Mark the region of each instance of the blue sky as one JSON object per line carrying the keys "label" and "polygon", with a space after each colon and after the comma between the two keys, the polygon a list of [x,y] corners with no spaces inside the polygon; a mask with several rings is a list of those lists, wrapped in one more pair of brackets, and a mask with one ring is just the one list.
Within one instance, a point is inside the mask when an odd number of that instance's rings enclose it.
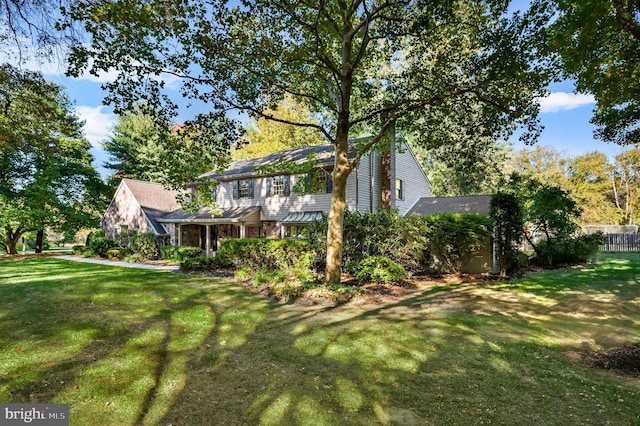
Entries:
{"label": "blue sky", "polygon": [[[575,94],[573,82],[567,81],[549,86],[550,96],[541,100],[541,113],[540,118],[544,129],[536,145],[551,146],[567,156],[575,156],[596,150],[603,152],[612,157],[623,151],[622,147],[597,140],[593,137],[594,126],[590,123],[594,102],[592,96]],[[109,107],[102,105],[105,93],[99,88],[102,80],[92,77],[73,79],[67,78],[60,74],[47,71],[46,77],[65,87],[76,106],[76,113],[86,122],[85,135],[92,142],[94,156],[98,167],[108,159],[99,142],[109,138],[111,128],[116,122],[117,118]],[[181,112],[180,120],[192,117],[195,112],[185,108]],[[525,147],[514,138],[514,148],[520,149]],[[107,173],[103,168],[101,174]]]}
{"label": "blue sky", "polygon": [[[545,128],[536,145],[551,146],[567,156],[575,156],[596,150],[603,152],[612,157],[623,151],[622,147],[596,140],[593,136],[594,127],[589,123],[594,105],[593,97],[574,93],[574,83],[569,81],[551,84],[549,96],[541,100],[541,122]],[[107,176],[107,171],[100,166],[107,160],[107,156],[100,143],[110,137],[110,130],[117,120],[110,107],[102,105],[105,94],[100,88],[101,84],[111,80],[114,76],[104,75],[99,78],[88,76],[72,79],[64,76],[62,67],[55,64],[42,64],[32,63],[23,67],[42,72],[46,78],[65,87],[75,106],[77,115],[85,121],[85,135],[93,145],[92,151],[97,166],[102,175]],[[193,117],[197,111],[187,109],[186,105],[180,112],[179,121]],[[527,8],[528,0],[515,0],[510,10]],[[514,148],[519,149],[524,147],[514,138]],[[179,96],[176,90],[174,100]]]}

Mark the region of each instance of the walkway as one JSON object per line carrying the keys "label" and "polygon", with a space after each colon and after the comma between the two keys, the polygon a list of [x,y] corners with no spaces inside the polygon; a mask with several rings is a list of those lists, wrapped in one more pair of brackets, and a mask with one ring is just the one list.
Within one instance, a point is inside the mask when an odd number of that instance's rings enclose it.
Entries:
{"label": "walkway", "polygon": [[123,267],[143,269],[159,270],[170,271],[175,271],[179,270],[179,266],[173,265],[154,265],[138,263],[130,263],[119,261],[115,261],[99,259],[85,258],[68,255],[58,255],[56,256],[51,256],[51,258],[67,260],[81,262]]}

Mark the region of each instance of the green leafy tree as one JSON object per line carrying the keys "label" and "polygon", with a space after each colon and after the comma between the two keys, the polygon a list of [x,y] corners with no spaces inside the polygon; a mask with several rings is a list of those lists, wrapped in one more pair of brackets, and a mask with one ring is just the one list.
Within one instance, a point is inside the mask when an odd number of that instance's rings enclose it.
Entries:
{"label": "green leafy tree", "polygon": [[531,150],[526,148],[516,152],[505,162],[505,172],[508,176],[513,173],[529,177],[543,184],[558,186],[562,188],[567,188],[567,167],[568,159],[561,153],[551,146],[537,146]]}
{"label": "green leafy tree", "polygon": [[624,218],[623,224],[630,224],[637,223],[640,209],[640,148],[635,147],[624,151],[615,157],[615,167],[611,178],[611,182],[614,193],[615,204],[617,209]]}
{"label": "green leafy tree", "polygon": [[41,251],[45,227],[50,227],[56,230],[64,230],[97,225],[99,214],[106,205],[103,184],[92,165],[92,157],[89,152],[90,144],[82,135],[82,124],[73,113],[71,106],[61,87],[46,81],[39,74],[19,71],[9,66],[3,66],[0,70],[0,92],[0,119],[2,127],[0,138],[0,226],[3,232],[0,244],[8,253],[16,254],[16,244],[23,233],[33,231],[37,233],[36,251]]}
{"label": "green leafy tree", "polygon": [[[492,140],[508,137],[516,124],[524,125],[532,138],[539,131],[536,116],[540,106],[533,100],[543,94],[547,79],[547,69],[531,46],[539,44],[541,17],[529,13],[505,19],[506,3],[498,0],[450,1],[357,0],[344,2],[269,0],[241,1],[237,6],[197,0],[175,3],[157,0],[140,3],[118,0],[111,2],[81,2],[69,11],[71,17],[83,21],[91,41],[73,47],[70,72],[75,76],[88,69],[91,74],[110,69],[119,71],[118,79],[108,85],[110,100],[118,110],[140,99],[167,107],[176,106],[162,98],[163,73],[181,78],[183,95],[208,102],[217,113],[235,110],[297,126],[315,128],[336,148],[332,173],[333,187],[327,239],[326,278],[329,282],[340,282],[343,239],[343,220],[347,179],[364,154],[373,149],[389,151],[391,127],[420,134],[420,143],[435,146],[448,142],[437,138],[437,129],[465,132],[468,141],[478,136],[493,136]],[[325,117],[319,125],[298,119],[281,119],[265,114],[286,96]],[[371,137],[355,143],[355,156],[348,156],[350,138],[362,132],[371,132]]]}
{"label": "green leafy tree", "polygon": [[432,149],[427,149],[418,145],[414,150],[422,165],[430,181],[432,194],[436,196],[452,196],[493,193],[503,177],[505,163],[512,154],[512,148],[504,142],[497,141],[493,143],[486,141],[479,142],[457,141]]}
{"label": "green leafy tree", "polygon": [[540,183],[534,180],[528,180],[523,183],[521,194],[523,205],[525,227],[524,236],[534,250],[536,257],[541,263],[549,266],[554,265],[554,255],[558,253],[560,247],[572,238],[579,228],[577,222],[581,212],[580,208],[567,192],[558,187]]}
{"label": "green leafy tree", "polygon": [[613,181],[616,175],[615,166],[611,164],[604,153],[595,151],[570,159],[567,164],[568,186],[572,197],[580,207],[582,211],[580,220],[582,224],[619,224],[624,223],[624,213],[617,205]]}
{"label": "green leafy tree", "polygon": [[640,64],[640,2],[632,0],[597,0],[585,1],[563,0],[543,0],[534,2],[534,7],[538,8],[542,5],[556,11],[555,19],[549,29],[552,37],[551,50],[560,56],[559,65],[563,68],[565,75],[576,79],[576,90],[581,93],[592,93],[596,100],[595,114],[591,122],[598,126],[595,135],[606,141],[621,144],[634,144],[640,142],[640,80],[639,76]]}
{"label": "green leafy tree", "polygon": [[286,122],[298,121],[311,123],[317,125],[318,121],[314,118],[309,110],[303,104],[297,103],[289,96],[283,99],[274,110],[268,109],[264,111],[265,116],[270,116],[270,119],[260,116],[248,123],[246,127],[245,143],[234,148],[232,154],[233,160],[239,160],[264,157],[272,153],[326,143],[321,132],[313,127],[306,127],[291,125]]}

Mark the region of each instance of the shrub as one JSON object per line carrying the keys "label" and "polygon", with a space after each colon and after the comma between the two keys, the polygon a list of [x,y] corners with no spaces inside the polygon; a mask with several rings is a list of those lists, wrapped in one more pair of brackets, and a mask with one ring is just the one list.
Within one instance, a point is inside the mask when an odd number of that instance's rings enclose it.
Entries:
{"label": "shrub", "polygon": [[519,260],[520,256],[519,246],[523,238],[522,232],[524,225],[523,213],[521,204],[518,199],[517,195],[511,192],[501,191],[492,196],[490,203],[490,214],[494,221],[495,228],[496,253],[501,276],[505,276],[519,269],[521,265]]}
{"label": "shrub", "polygon": [[173,260],[179,263],[189,259],[193,259],[204,255],[204,251],[200,247],[180,246],[164,246],[161,251],[161,255],[163,259]]}
{"label": "shrub", "polygon": [[160,254],[160,252],[155,234],[151,233],[143,233],[135,235],[131,239],[130,246],[133,253],[138,254],[144,259],[154,260],[158,258]]}
{"label": "shrub", "polygon": [[117,244],[114,240],[101,236],[94,236],[89,239],[90,241],[89,246],[92,253],[103,258],[107,258],[107,253],[109,249],[117,246]]}
{"label": "shrub", "polygon": [[589,257],[596,253],[600,245],[604,244],[605,237],[603,233],[599,232],[589,235],[584,234],[565,239],[560,241],[556,241],[552,246],[545,241],[538,243],[538,249],[543,259],[552,259],[550,266],[565,264],[574,264],[587,261]]}
{"label": "shrub", "polygon": [[110,259],[116,258],[120,258],[124,257],[123,254],[123,248],[115,247],[117,248],[112,248],[108,249],[106,253],[106,257]]}
{"label": "shrub", "polygon": [[[392,259],[400,264],[407,270],[413,272],[420,272],[426,269],[429,263],[429,247],[426,235],[426,224],[418,217],[401,217],[396,210],[379,212],[375,214],[354,212],[347,210],[344,216],[343,265],[357,264],[369,256],[382,256]],[[319,255],[324,257],[326,253],[327,217],[323,216],[322,220],[312,222],[306,229],[306,235],[311,244]]]}
{"label": "shrub", "polygon": [[90,248],[86,246],[82,245],[74,245],[72,248],[72,254],[77,255],[82,255],[90,251]]}
{"label": "shrub", "polygon": [[186,272],[207,271],[214,270],[219,266],[216,260],[216,258],[212,257],[199,256],[194,258],[188,258],[180,262],[180,269]]}
{"label": "shrub", "polygon": [[125,258],[125,262],[130,263],[138,263],[143,261],[144,260],[142,256],[141,255],[137,253],[133,253]]}
{"label": "shrub", "polygon": [[478,214],[438,214],[427,216],[423,218],[428,227],[428,238],[437,253],[451,272],[459,274],[472,258],[482,247],[490,242],[492,223],[492,219]]}
{"label": "shrub", "polygon": [[309,241],[297,239],[279,239],[250,238],[246,239],[230,239],[222,242],[216,254],[218,265],[232,267],[239,269],[245,267],[255,271],[262,269],[277,270],[284,270],[288,271],[293,269],[308,270],[313,268],[315,257],[315,253]]}
{"label": "shrub", "polygon": [[288,301],[295,297],[299,296],[304,290],[304,286],[302,283],[295,281],[289,281],[285,280],[279,282],[273,283],[269,290],[272,295],[282,301]]}
{"label": "shrub", "polygon": [[369,281],[387,284],[397,282],[406,277],[407,274],[404,268],[396,262],[387,258],[379,256],[371,256],[364,260],[358,265],[356,274],[355,276],[358,281],[365,282]]}

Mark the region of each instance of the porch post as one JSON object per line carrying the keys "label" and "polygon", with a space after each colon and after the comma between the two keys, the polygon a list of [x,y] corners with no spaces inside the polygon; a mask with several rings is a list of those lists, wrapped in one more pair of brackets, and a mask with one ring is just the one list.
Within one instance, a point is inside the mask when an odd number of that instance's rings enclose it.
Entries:
{"label": "porch post", "polygon": [[210,225],[207,224],[206,227],[206,257],[210,257],[211,255],[211,234]]}
{"label": "porch post", "polygon": [[243,239],[245,238],[245,222],[241,222],[240,225],[240,238]]}
{"label": "porch post", "polygon": [[181,227],[182,229],[182,224],[178,224],[178,228],[177,226],[178,232],[178,246],[182,246],[182,232]]}

